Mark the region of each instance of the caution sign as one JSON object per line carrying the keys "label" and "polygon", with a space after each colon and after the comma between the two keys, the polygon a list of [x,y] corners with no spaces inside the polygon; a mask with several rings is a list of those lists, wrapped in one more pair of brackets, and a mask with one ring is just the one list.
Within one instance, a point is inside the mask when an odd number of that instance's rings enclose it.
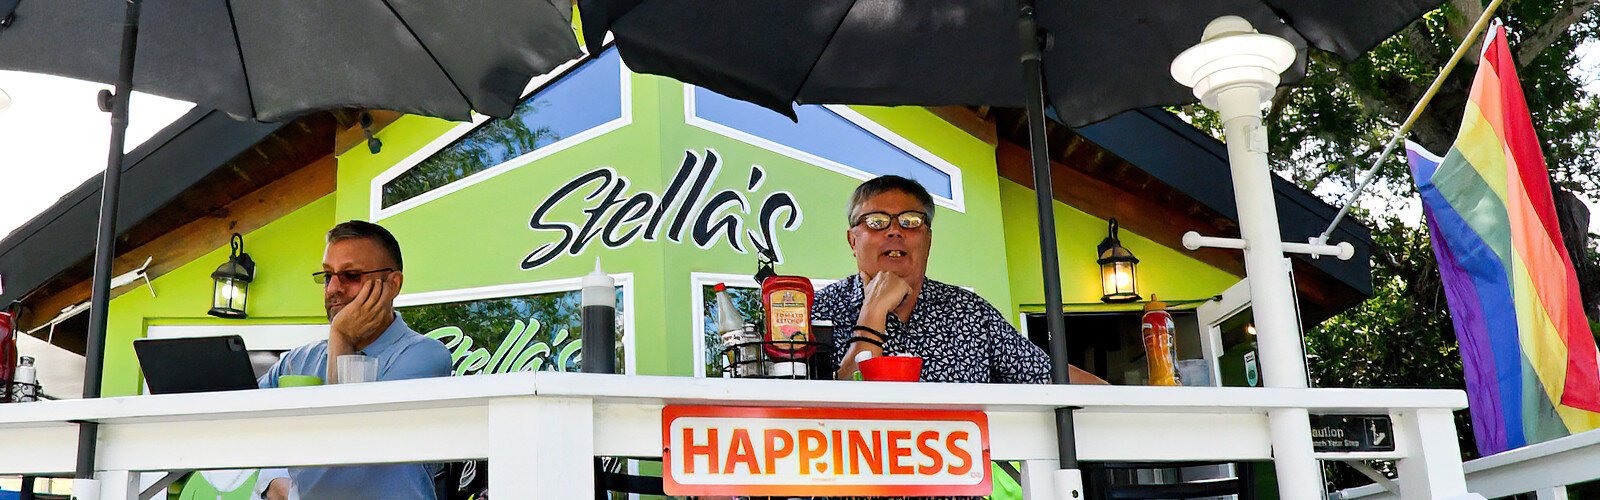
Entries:
{"label": "caution sign", "polygon": [[983,496],[992,493],[987,416],[979,411],[936,411],[908,410],[668,406],[663,410],[664,488],[668,495],[810,495],[917,496],[940,495]]}
{"label": "caution sign", "polygon": [[1314,452],[1389,452],[1395,450],[1393,426],[1390,417],[1381,415],[1311,415],[1311,431]]}

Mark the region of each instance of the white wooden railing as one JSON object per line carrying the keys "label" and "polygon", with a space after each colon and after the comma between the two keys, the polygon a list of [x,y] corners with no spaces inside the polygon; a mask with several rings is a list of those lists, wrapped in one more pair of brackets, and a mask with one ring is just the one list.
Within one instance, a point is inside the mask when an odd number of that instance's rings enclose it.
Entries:
{"label": "white wooden railing", "polygon": [[[1469,490],[1491,498],[1534,492],[1540,500],[1567,499],[1566,486],[1600,479],[1600,429],[1511,450],[1467,462],[1463,465]],[[1341,491],[1341,497],[1347,499],[1366,498],[1375,499],[1397,497],[1377,484]],[[1403,484],[1405,479],[1403,473],[1398,483]]]}
{"label": "white wooden railing", "polygon": [[[139,473],[178,470],[489,459],[491,490],[508,498],[593,498],[592,456],[660,456],[662,405],[857,407],[983,410],[989,418],[993,459],[1023,461],[1025,493],[1031,499],[1056,498],[1051,471],[1057,468],[1053,409],[1077,405],[1077,441],[1081,459],[1089,461],[1198,461],[1271,459],[1268,410],[1299,407],[1313,413],[1379,413],[1394,417],[1397,451],[1358,457],[1398,459],[1402,475],[1405,498],[1451,498],[1466,493],[1450,411],[1466,406],[1465,393],[1451,390],[1394,390],[933,384],[711,379],[539,372],[266,390],[55,401],[0,406],[0,474],[67,474],[74,468],[78,420],[101,423],[97,468],[101,498],[136,499]],[[1321,454],[1320,459],[1354,458]]]}

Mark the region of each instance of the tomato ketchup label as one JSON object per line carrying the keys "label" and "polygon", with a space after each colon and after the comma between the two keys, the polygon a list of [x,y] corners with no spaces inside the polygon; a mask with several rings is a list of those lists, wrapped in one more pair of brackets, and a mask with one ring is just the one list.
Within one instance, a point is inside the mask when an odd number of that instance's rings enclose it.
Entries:
{"label": "tomato ketchup label", "polygon": [[766,347],[769,355],[784,359],[796,359],[808,356],[813,347],[804,343],[812,341],[811,326],[811,311],[813,292],[810,281],[804,277],[786,276],[775,276],[764,281],[762,285],[763,304],[766,311],[766,326],[765,339],[770,342]]}
{"label": "tomato ketchup label", "polygon": [[670,495],[853,495],[884,496],[961,495],[981,496],[990,494],[992,484],[986,414],[980,411],[950,411],[818,408],[772,408],[667,406],[663,411],[663,459],[665,492]]}

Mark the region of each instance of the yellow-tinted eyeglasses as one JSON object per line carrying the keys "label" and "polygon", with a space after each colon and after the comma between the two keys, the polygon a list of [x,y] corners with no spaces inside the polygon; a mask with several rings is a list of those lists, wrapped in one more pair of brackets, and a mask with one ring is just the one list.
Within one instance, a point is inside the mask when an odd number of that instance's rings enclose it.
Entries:
{"label": "yellow-tinted eyeglasses", "polygon": [[873,212],[864,214],[857,218],[855,225],[864,225],[868,228],[877,231],[887,229],[892,221],[898,224],[902,229],[914,229],[927,226],[927,214],[920,211],[907,211],[897,214],[890,214],[883,212]]}

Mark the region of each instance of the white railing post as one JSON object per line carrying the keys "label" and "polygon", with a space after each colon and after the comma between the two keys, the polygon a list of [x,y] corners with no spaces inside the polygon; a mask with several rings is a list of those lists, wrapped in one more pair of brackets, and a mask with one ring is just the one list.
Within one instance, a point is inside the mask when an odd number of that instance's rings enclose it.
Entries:
{"label": "white railing post", "polygon": [[1059,468],[1059,460],[1036,459],[1023,461],[1021,469],[1021,483],[1024,500],[1052,500],[1055,494],[1054,474]]}
{"label": "white railing post", "polygon": [[139,481],[140,473],[123,470],[114,470],[112,471],[100,471],[96,474],[99,485],[98,500],[139,500],[140,486]]}
{"label": "white railing post", "polygon": [[490,404],[489,434],[492,438],[489,456],[489,473],[490,489],[497,497],[583,499],[594,497],[594,413],[592,400],[584,398],[541,398],[498,399]]}
{"label": "white railing post", "polygon": [[1406,456],[1397,462],[1399,476],[1400,494],[1401,498],[1467,498],[1468,493],[1463,473],[1459,447],[1451,411],[1444,409],[1420,409],[1397,412],[1395,416],[1395,427],[1399,432],[1406,451]]}

